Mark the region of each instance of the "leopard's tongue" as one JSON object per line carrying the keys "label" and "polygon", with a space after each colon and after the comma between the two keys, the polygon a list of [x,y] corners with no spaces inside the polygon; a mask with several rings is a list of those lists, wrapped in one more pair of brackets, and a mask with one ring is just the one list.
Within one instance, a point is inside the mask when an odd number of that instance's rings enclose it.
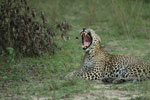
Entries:
{"label": "leopard's tongue", "polygon": [[83,39],[83,41],[82,48],[85,49],[90,45],[90,41],[89,37],[85,36]]}
{"label": "leopard's tongue", "polygon": [[82,46],[83,49],[87,48],[90,44],[89,42],[84,41],[83,45]]}

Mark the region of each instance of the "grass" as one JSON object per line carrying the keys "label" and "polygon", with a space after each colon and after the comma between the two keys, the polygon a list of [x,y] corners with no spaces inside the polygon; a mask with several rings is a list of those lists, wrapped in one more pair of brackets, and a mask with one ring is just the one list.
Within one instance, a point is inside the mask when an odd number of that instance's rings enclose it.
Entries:
{"label": "grass", "polygon": [[[73,28],[68,33],[70,37],[70,40],[66,41],[61,40],[59,36],[56,39],[56,43],[63,49],[57,50],[55,55],[51,56],[45,53],[44,56],[31,58],[27,57],[23,57],[19,59],[15,60],[16,61],[9,66],[5,57],[0,56],[0,100],[9,100],[7,99],[16,100],[37,100],[41,98],[45,99],[60,100],[60,99],[71,100],[76,95],[80,95],[86,91],[103,90],[119,90],[132,92],[132,91],[140,93],[139,97],[132,98],[128,100],[149,100],[149,94],[150,90],[149,81],[134,84],[131,82],[126,82],[128,83],[106,86],[97,89],[93,87],[96,85],[100,86],[103,84],[79,79],[70,80],[66,81],[61,79],[68,73],[79,68],[81,64],[84,52],[81,48],[81,39],[79,33],[82,28],[85,27],[93,28],[101,37],[102,41],[102,45],[104,45],[109,53],[118,54],[123,54],[137,57],[141,59],[150,60],[150,43],[149,45],[150,31],[150,17],[149,10],[150,4],[144,1],[136,0],[122,0],[118,1],[110,0],[101,0],[97,1],[93,0],[33,0],[29,1],[30,5],[31,5],[38,10],[44,11],[50,25],[55,29],[56,23],[65,20],[72,24]],[[97,99],[104,99],[109,100],[105,97],[100,97]],[[110,100],[118,100],[118,98],[113,98]],[[74,38],[79,37],[79,40]]]}

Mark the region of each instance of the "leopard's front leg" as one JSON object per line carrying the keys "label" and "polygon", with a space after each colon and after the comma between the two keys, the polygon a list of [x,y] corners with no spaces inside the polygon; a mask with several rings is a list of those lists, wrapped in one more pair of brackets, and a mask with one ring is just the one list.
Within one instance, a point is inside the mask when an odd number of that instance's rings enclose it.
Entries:
{"label": "leopard's front leg", "polygon": [[85,79],[90,80],[101,80],[101,75],[102,77],[101,73],[97,73],[93,71],[89,71],[91,72],[86,72],[79,75],[78,76]]}

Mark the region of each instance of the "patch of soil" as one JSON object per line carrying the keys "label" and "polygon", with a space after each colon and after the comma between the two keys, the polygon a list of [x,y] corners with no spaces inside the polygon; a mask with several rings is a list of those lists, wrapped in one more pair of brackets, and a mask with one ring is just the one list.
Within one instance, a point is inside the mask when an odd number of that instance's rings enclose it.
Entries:
{"label": "patch of soil", "polygon": [[[126,90],[121,90],[115,89],[111,90],[110,87],[113,85],[109,84],[109,85],[108,85],[95,83],[91,85],[96,89],[92,90],[88,90],[81,92],[76,93],[78,94],[72,94],[66,97],[66,96],[59,100],[64,100],[68,99],[75,100],[110,100],[114,99],[123,100],[130,100],[132,98],[136,98],[140,96],[138,92]],[[32,99],[33,100],[54,100],[50,97],[37,97],[33,96]]]}
{"label": "patch of soil", "polygon": [[79,94],[75,96],[74,96],[73,100],[93,100],[102,99],[106,100],[104,99],[108,100],[118,98],[116,99],[123,100],[128,100],[132,97],[133,98],[137,97],[139,95],[130,95],[133,93],[126,91],[112,90],[91,90],[93,91],[88,91],[81,93],[83,94]]}
{"label": "patch of soil", "polygon": [[[73,95],[71,99],[76,100],[109,100],[113,99],[124,100],[131,100],[129,99],[134,98],[139,97],[138,93],[137,93],[134,91],[129,91],[113,90],[109,90],[109,88],[113,85],[107,85],[101,84],[97,85],[99,84],[94,84],[93,87],[97,90],[93,90],[85,91],[81,93],[79,93],[75,95]],[[66,98],[62,99],[60,100],[66,100],[64,99]]]}

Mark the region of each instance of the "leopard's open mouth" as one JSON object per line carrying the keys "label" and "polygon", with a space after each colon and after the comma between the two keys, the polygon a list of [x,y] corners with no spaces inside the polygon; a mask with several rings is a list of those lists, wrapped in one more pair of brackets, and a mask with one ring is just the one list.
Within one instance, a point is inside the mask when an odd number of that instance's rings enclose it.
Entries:
{"label": "leopard's open mouth", "polygon": [[82,40],[82,47],[85,51],[92,43],[92,39],[90,31],[89,33],[85,32],[81,32]]}

